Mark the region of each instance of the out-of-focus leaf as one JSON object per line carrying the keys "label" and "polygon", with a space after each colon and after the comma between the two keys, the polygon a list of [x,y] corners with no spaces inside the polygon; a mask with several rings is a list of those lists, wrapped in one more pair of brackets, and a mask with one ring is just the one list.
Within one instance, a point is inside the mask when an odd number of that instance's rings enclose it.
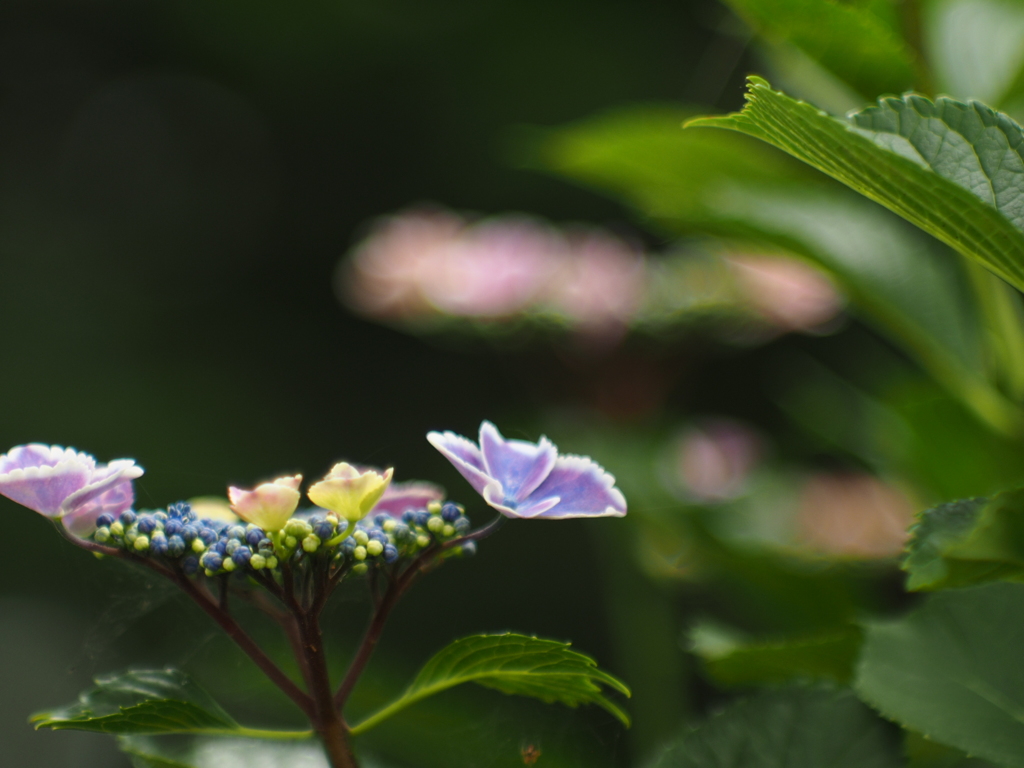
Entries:
{"label": "out-of-focus leaf", "polygon": [[835,2],[831,0],[728,0],[728,4],[758,32],[770,42],[787,42],[796,46],[832,74],[869,99],[888,93],[899,93],[913,87],[915,80],[915,56],[903,40],[882,20],[862,4]]}
{"label": "out-of-focus leaf", "polygon": [[909,572],[908,590],[929,590],[965,586],[1003,579],[1018,581],[1024,579],[1024,488],[998,494],[992,497],[961,500],[943,504],[923,512],[912,530],[913,534],[903,568]]}
{"label": "out-of-focus leaf", "polygon": [[689,637],[691,650],[702,659],[705,669],[714,680],[724,685],[740,685],[780,683],[799,679],[810,680],[829,680],[846,684],[852,677],[853,669],[862,640],[862,632],[858,627],[852,626],[821,634],[774,641],[753,641],[709,624],[699,624],[691,630]]}
{"label": "out-of-focus leaf", "polygon": [[924,605],[900,620],[868,624],[855,685],[861,697],[886,717],[931,739],[1009,768],[1024,768],[1024,665],[1020,665],[1020,650],[1024,645],[1024,584],[994,584],[981,587],[948,591],[931,596]]}
{"label": "out-of-focus leaf", "polygon": [[913,731],[905,731],[904,746],[904,751],[907,758],[907,768],[996,768],[992,763],[978,758],[970,757],[960,750],[932,741]]}
{"label": "out-of-focus leaf", "polygon": [[1024,131],[1013,120],[977,102],[964,103],[943,97],[934,102],[917,95],[887,98],[853,116],[854,126],[772,90],[765,80],[751,76],[744,111],[732,115],[692,120],[690,126],[719,127],[751,135],[774,145],[885,206],[970,258],[974,259],[1021,290],[1024,286]]}
{"label": "out-of-focus leaf", "polygon": [[923,29],[928,60],[936,75],[936,90],[961,99],[975,99],[1000,107],[1012,96],[1024,65],[1024,4],[1013,0],[935,0],[922,4]]}
{"label": "out-of-focus leaf", "polygon": [[181,740],[170,739],[163,737],[121,736],[118,745],[129,756],[135,768],[238,768],[278,768],[283,765],[292,768],[329,768],[329,764],[318,741],[271,743],[262,740],[230,737],[203,737]]}
{"label": "out-of-focus leaf", "polygon": [[817,264],[833,275],[860,315],[913,353],[932,375],[991,422],[1010,432],[1023,421],[1021,414],[985,379],[985,345],[977,308],[968,288],[964,266],[955,254],[919,235],[879,208],[785,161],[783,156],[746,137],[708,131],[680,131],[683,110],[632,108],[532,138],[533,163],[625,198],[662,227],[679,233],[706,233],[761,248],[786,249]]}
{"label": "out-of-focus leaf", "polygon": [[559,702],[574,707],[583,704],[595,704],[605,709],[628,726],[630,718],[619,706],[605,696],[601,684],[628,696],[629,688],[615,677],[599,669],[593,659],[570,649],[570,644],[510,633],[495,635],[475,635],[455,641],[428,661],[403,696],[353,727],[353,735],[365,732],[387,718],[423,699],[462,683],[471,682],[506,693],[533,697],[549,703]]}
{"label": "out-of-focus leaf", "polygon": [[215,702],[209,694],[182,672],[172,669],[157,670],[135,670],[95,679],[96,687],[85,691],[76,703],[63,708],[34,714],[31,719],[36,728],[69,729],[118,734],[154,734],[187,733],[231,734],[274,739],[309,738],[310,732],[266,731],[242,727]]}
{"label": "out-of-focus leaf", "polygon": [[897,738],[891,728],[866,707],[849,690],[821,687],[795,687],[764,693],[732,705],[703,724],[685,734],[652,763],[650,768],[824,768],[896,768],[903,763]]}

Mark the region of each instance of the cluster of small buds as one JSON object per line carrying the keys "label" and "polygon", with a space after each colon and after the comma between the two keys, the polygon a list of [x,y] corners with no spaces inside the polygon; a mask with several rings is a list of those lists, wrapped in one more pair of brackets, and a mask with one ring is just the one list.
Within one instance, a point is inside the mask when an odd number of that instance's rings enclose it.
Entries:
{"label": "cluster of small buds", "polygon": [[[407,509],[399,520],[388,514],[376,514],[352,525],[322,510],[291,517],[279,531],[265,531],[256,525],[197,517],[187,502],[180,502],[163,511],[123,512],[119,516],[101,515],[92,538],[95,542],[129,551],[139,556],[153,557],[177,564],[187,576],[201,573],[210,576],[238,572],[273,570],[283,563],[319,559],[330,562],[348,561],[354,574],[364,573],[373,565],[394,563],[403,557],[413,556],[433,543],[441,544],[465,535],[471,527],[462,506],[454,503],[431,502],[426,509]],[[452,554],[473,555],[476,550],[475,542],[467,542],[453,549]]]}

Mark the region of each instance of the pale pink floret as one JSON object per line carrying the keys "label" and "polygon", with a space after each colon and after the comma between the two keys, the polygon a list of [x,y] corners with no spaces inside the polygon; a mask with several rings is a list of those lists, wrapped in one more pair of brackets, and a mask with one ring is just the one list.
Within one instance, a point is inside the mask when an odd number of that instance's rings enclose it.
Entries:
{"label": "pale pink floret", "polygon": [[411,509],[418,510],[426,508],[431,502],[443,500],[445,495],[444,490],[440,487],[429,482],[417,481],[405,481],[407,482],[392,483],[388,486],[381,498],[369,513],[370,517],[382,513],[395,517],[400,517],[404,511]]}
{"label": "pale pink floret", "polygon": [[131,480],[143,475],[143,469],[127,459],[113,461],[108,464],[97,464],[93,456],[67,448],[37,444],[30,444],[13,448],[0,458],[0,494],[49,518],[62,520],[70,530],[83,535],[92,529],[96,517],[105,512],[116,515],[132,506],[134,496]]}
{"label": "pale pink floret", "polygon": [[300,499],[299,487],[302,481],[302,475],[280,477],[270,482],[261,484],[250,491],[236,487],[229,487],[228,492],[231,508],[241,519],[259,526],[270,533],[282,528],[295,511]]}
{"label": "pale pink floret", "polygon": [[506,440],[492,423],[486,421],[481,424],[479,446],[452,432],[430,432],[427,439],[443,454],[483,497],[486,502],[507,517],[549,519],[583,517],[622,516],[626,514],[626,500],[615,484],[614,477],[589,458],[569,455],[559,455],[553,443],[543,437],[536,443],[518,440]]}

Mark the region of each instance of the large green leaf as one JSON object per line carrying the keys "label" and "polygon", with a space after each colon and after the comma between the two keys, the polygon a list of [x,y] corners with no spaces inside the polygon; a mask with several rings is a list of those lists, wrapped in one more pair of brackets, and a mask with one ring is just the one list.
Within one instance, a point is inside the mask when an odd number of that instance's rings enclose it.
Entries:
{"label": "large green leaf", "polygon": [[986,380],[986,341],[962,262],[953,252],[915,232],[875,205],[786,160],[785,156],[747,137],[723,132],[679,130],[686,113],[678,109],[646,107],[621,111],[532,137],[526,161],[625,198],[664,229],[686,234],[703,232],[762,248],[786,249],[818,264],[834,276],[861,316],[914,353],[931,374],[988,420],[1010,432],[1021,424],[1021,414]]}
{"label": "large green leaf", "polygon": [[1019,660],[1024,641],[1024,584],[993,584],[985,586],[944,592],[931,596],[925,605],[899,620],[868,625],[855,686],[862,698],[887,717],[938,742],[961,749],[967,753],[1010,768],[1024,768],[1024,667]]}
{"label": "large green leaf", "polygon": [[827,0],[728,0],[728,4],[770,42],[783,42],[793,44],[838,78],[870,100],[883,93],[898,93],[914,86],[915,80],[915,56],[901,38],[881,19],[873,14],[865,5]]}
{"label": "large green leaf", "polygon": [[630,691],[620,680],[597,668],[593,659],[571,650],[569,644],[510,633],[493,635],[475,635],[455,641],[429,660],[403,695],[398,699],[352,728],[353,735],[364,732],[394,714],[423,699],[463,683],[472,682],[507,693],[534,697],[549,703],[558,702],[574,707],[583,704],[597,704],[628,725],[629,717],[619,706],[605,696],[601,684],[628,696]]}
{"label": "large green leaf", "polygon": [[224,734],[263,738],[308,738],[310,732],[267,731],[242,727],[216,703],[208,693],[182,672],[172,669],[136,670],[96,679],[94,688],[85,691],[75,703],[63,708],[37,713],[30,718],[36,728],[69,729],[118,734],[156,734],[189,733]]}
{"label": "large green leaf", "polygon": [[918,95],[881,99],[879,104],[854,115],[854,124],[839,120],[772,89],[762,78],[750,77],[745,110],[729,116],[695,119],[687,125],[725,128],[753,136],[774,145],[885,206],[968,257],[976,260],[1019,289],[1024,287],[1024,205],[1024,133],[1012,119],[977,102],[964,103],[943,97],[934,102]]}
{"label": "large green leaf", "polygon": [[714,625],[705,623],[696,625],[689,633],[690,648],[703,662],[705,669],[714,680],[725,685],[738,685],[780,683],[795,680],[828,680],[844,683],[850,681],[862,639],[860,628],[852,626],[814,635],[766,641],[754,641]]}
{"label": "large green leaf", "polygon": [[903,567],[909,573],[908,590],[927,590],[966,586],[1001,579],[1024,580],[1024,488],[998,494],[990,498],[976,498],[945,503],[923,512],[912,530],[913,535]]}
{"label": "large green leaf", "polygon": [[826,768],[896,768],[903,765],[896,733],[846,690],[814,687],[785,689],[763,693],[733,705],[684,735],[652,764],[649,768]]}

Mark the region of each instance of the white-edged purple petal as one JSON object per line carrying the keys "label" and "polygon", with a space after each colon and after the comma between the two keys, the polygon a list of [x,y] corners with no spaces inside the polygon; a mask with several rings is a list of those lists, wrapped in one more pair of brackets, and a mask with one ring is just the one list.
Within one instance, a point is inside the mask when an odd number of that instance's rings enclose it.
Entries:
{"label": "white-edged purple petal", "polygon": [[441,432],[432,431],[427,434],[428,441],[448,459],[478,493],[482,494],[484,489],[493,479],[485,472],[481,450],[473,442],[450,431]]}
{"label": "white-edged purple petal", "polygon": [[[558,519],[583,517],[622,516],[626,515],[626,501],[622,493],[615,486],[615,478],[594,461],[587,457],[566,455],[558,457],[554,467],[545,480],[517,511],[517,516],[538,519]],[[539,506],[557,498],[557,502],[540,511]]]}
{"label": "white-edged purple petal", "polygon": [[76,511],[120,483],[138,478],[144,473],[142,468],[135,465],[134,460],[122,459],[110,462],[97,468],[89,479],[88,485],[67,496],[61,506],[65,514],[71,513]]}
{"label": "white-edged purple petal", "polygon": [[62,504],[70,496],[87,486],[94,472],[95,461],[91,456],[57,446],[31,445],[17,447],[0,457],[0,494],[47,517],[56,518],[63,514]]}
{"label": "white-edged purple petal", "polygon": [[441,487],[428,482],[418,481],[407,481],[398,483],[391,483],[380,500],[371,510],[370,515],[382,513],[399,518],[406,509],[425,509],[430,502],[443,500],[445,495],[444,491]]}
{"label": "white-edged purple petal", "polygon": [[108,513],[117,517],[122,512],[131,508],[134,502],[134,494],[133,483],[129,480],[123,480],[101,494],[78,506],[61,519],[62,524],[73,534],[82,538],[89,536],[96,528],[96,520],[102,513]]}
{"label": "white-edged purple petal", "polygon": [[515,509],[544,481],[557,460],[557,448],[543,435],[537,444],[519,440],[506,440],[491,421],[483,421],[480,428],[480,445],[485,471],[493,479],[500,483],[504,497],[501,502]]}

